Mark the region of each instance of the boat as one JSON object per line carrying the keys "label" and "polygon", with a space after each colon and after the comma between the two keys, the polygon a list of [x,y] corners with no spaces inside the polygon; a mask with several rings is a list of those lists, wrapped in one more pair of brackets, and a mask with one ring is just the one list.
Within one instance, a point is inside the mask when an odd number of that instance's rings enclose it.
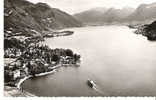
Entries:
{"label": "boat", "polygon": [[92,80],[88,79],[87,82],[88,86],[92,88],[96,86],[95,82]]}

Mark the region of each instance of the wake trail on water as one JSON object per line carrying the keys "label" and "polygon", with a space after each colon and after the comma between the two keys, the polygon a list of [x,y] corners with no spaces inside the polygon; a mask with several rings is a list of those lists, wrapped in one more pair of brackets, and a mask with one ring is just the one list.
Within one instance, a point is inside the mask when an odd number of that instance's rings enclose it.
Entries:
{"label": "wake trail on water", "polygon": [[96,86],[97,87],[94,86],[93,88],[98,94],[103,95],[104,95],[103,91],[102,91]]}

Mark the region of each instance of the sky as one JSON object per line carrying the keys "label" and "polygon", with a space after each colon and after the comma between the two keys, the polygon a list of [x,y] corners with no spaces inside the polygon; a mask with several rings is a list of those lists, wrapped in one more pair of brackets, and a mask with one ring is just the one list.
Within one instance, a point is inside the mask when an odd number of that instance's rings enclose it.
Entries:
{"label": "sky", "polygon": [[156,2],[156,0],[28,0],[31,2],[35,3],[39,2],[43,2],[48,4],[52,7],[55,8],[59,8],[59,9],[64,11],[70,14],[78,13],[92,8],[101,7],[111,8],[112,7],[120,9],[124,7],[130,7],[135,8],[139,6],[141,4],[149,4],[155,2]]}

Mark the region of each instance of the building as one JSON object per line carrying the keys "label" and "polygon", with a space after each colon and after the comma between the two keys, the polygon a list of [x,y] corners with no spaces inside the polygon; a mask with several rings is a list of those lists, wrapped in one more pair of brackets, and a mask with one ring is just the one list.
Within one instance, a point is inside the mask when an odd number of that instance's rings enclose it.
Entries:
{"label": "building", "polygon": [[14,71],[13,72],[13,77],[15,81],[17,78],[20,78],[20,73],[21,75],[20,70],[16,70]]}

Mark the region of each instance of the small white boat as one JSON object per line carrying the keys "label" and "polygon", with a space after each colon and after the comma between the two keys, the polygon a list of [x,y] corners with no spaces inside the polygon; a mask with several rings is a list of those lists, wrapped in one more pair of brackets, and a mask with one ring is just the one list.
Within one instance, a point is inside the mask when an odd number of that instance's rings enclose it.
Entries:
{"label": "small white boat", "polygon": [[92,80],[88,79],[87,82],[88,86],[92,88],[96,86],[95,82]]}

